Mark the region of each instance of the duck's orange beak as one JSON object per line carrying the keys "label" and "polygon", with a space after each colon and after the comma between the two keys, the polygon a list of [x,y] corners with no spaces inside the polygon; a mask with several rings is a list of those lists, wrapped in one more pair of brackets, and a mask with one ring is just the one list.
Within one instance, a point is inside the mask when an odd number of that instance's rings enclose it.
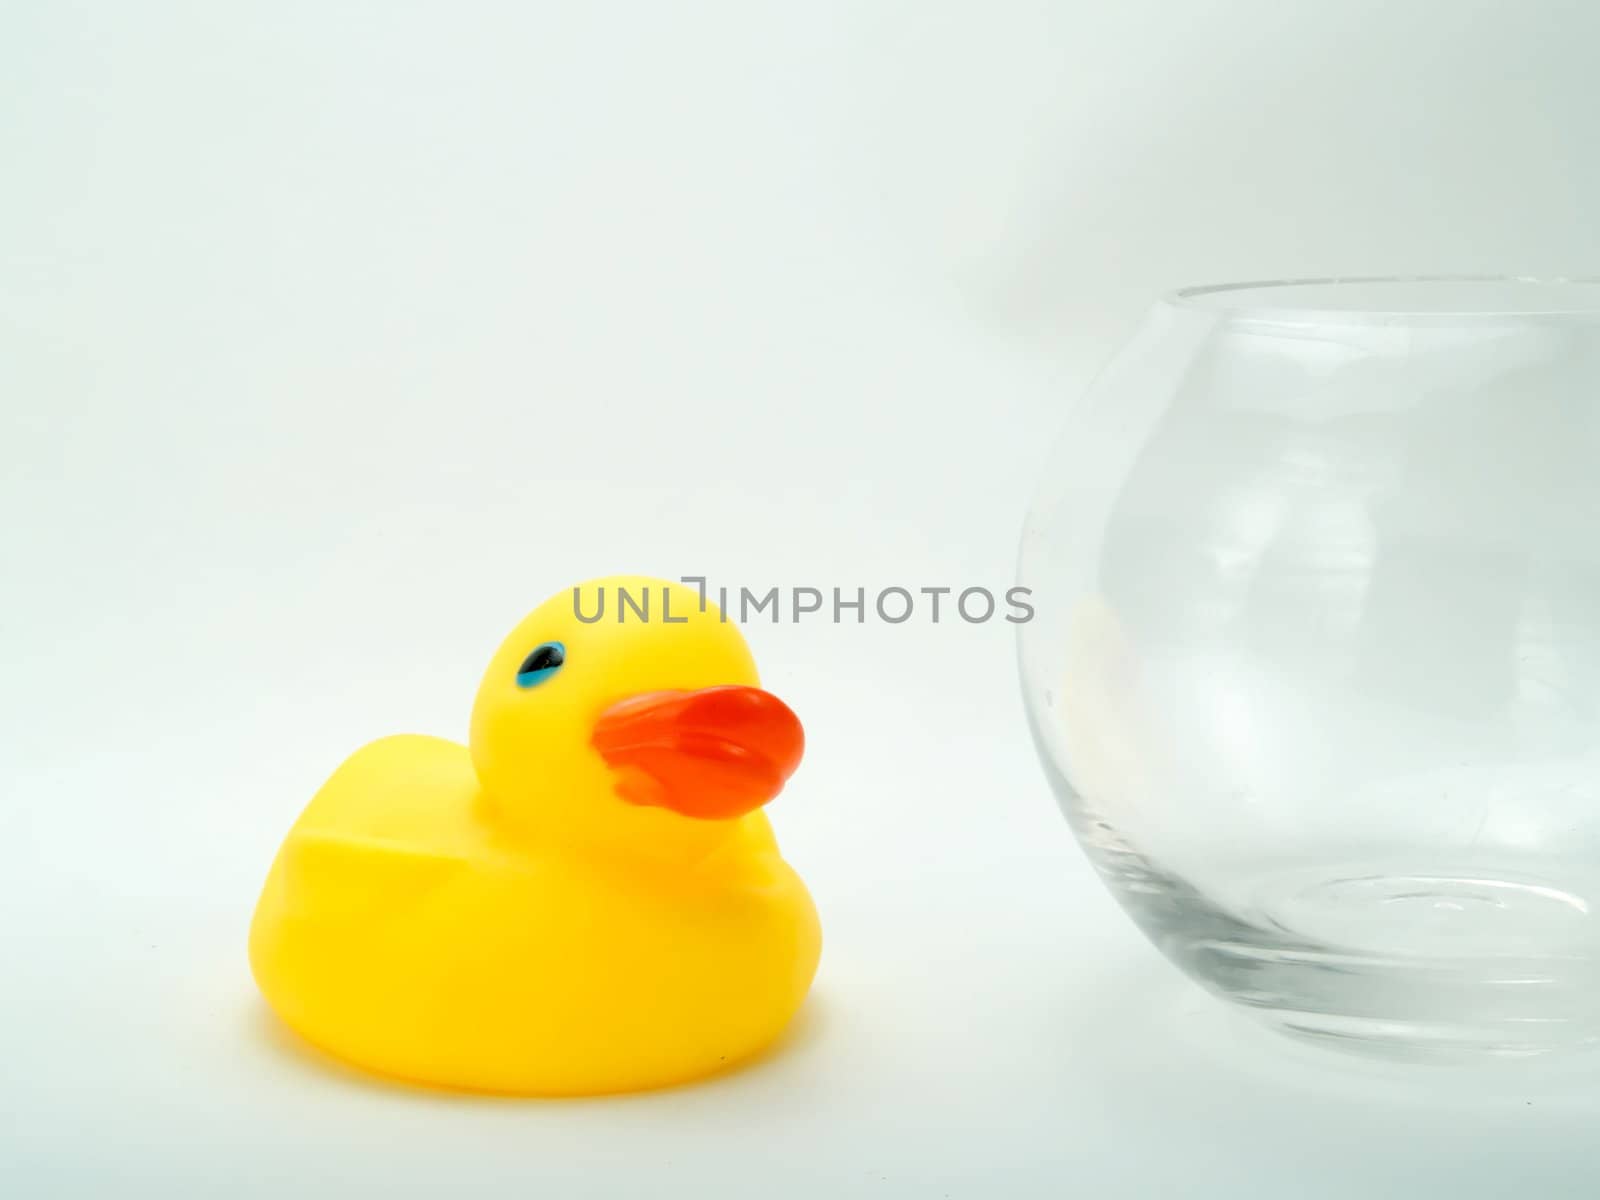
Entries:
{"label": "duck's orange beak", "polygon": [[723,686],[691,691],[664,691],[634,695],[605,709],[595,724],[592,742],[606,762],[618,772],[617,793],[633,804],[664,807],[696,819],[725,819],[744,815],[774,798],[798,765],[804,749],[803,730],[797,717],[780,699],[761,689],[742,686]]}

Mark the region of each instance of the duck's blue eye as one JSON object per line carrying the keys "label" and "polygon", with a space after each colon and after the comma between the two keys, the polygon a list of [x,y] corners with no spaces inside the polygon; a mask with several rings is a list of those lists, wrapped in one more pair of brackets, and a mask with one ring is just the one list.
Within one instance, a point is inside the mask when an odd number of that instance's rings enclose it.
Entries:
{"label": "duck's blue eye", "polygon": [[536,648],[523,660],[516,678],[517,685],[525,689],[534,687],[548,680],[561,668],[565,660],[565,647],[560,641],[545,642]]}

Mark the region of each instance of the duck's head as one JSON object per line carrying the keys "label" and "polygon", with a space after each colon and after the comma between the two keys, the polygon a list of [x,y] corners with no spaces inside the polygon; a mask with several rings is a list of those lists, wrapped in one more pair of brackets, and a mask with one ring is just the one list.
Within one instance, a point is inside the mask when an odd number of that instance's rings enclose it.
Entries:
{"label": "duck's head", "polygon": [[469,745],[486,798],[516,826],[538,834],[593,843],[617,843],[652,852],[694,851],[716,841],[735,820],[772,799],[798,764],[803,748],[802,726],[784,703],[760,688],[754,663],[738,627],[689,587],[643,577],[617,577],[591,581],[553,596],[521,622],[496,652],[480,685],[472,715]]}

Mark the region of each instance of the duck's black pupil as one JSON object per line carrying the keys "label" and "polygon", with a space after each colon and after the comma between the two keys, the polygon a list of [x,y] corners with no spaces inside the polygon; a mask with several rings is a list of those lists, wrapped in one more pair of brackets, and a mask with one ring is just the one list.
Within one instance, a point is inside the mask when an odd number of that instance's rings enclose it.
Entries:
{"label": "duck's black pupil", "polygon": [[556,668],[562,665],[564,660],[563,652],[558,646],[547,644],[538,647],[525,659],[519,670],[519,674],[523,674]]}

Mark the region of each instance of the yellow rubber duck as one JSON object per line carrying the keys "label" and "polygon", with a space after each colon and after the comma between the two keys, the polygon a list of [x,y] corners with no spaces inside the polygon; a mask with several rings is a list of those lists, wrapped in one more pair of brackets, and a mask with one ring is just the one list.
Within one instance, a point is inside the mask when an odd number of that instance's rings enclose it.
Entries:
{"label": "yellow rubber duck", "polygon": [[781,856],[761,806],[776,795],[802,756],[804,734],[792,711],[764,690],[739,628],[687,586],[625,576],[590,582],[556,595],[522,621],[494,655],[476,696],[468,746],[417,734],[384,738],[357,752],[334,773],[295,823],[271,868],[250,929],[250,960],[261,991],[285,1023],[338,1058],[385,1074],[435,1085],[523,1094],[572,1095],[645,1089],[701,1077],[751,1055],[778,1037],[807,994],[821,950],[813,901]]}

